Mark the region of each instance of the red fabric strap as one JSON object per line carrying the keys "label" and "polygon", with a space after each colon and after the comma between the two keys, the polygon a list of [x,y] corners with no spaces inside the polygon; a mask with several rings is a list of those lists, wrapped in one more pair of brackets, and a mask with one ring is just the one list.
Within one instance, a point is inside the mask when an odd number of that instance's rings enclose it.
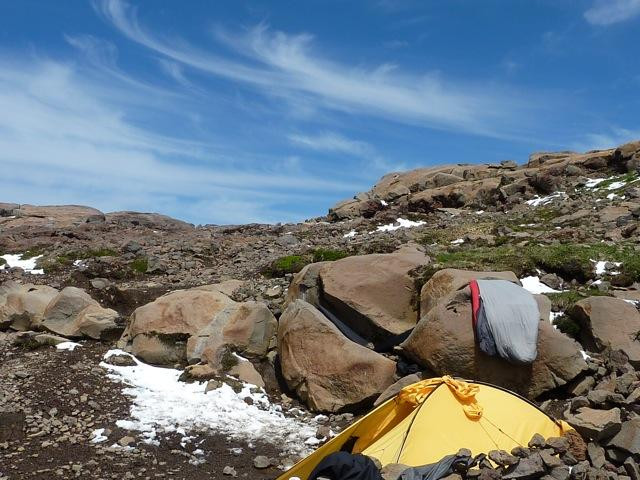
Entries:
{"label": "red fabric strap", "polygon": [[474,337],[476,336],[476,332],[477,316],[480,306],[480,296],[479,287],[477,281],[474,279],[469,282],[471,292],[472,314],[472,325],[473,329]]}

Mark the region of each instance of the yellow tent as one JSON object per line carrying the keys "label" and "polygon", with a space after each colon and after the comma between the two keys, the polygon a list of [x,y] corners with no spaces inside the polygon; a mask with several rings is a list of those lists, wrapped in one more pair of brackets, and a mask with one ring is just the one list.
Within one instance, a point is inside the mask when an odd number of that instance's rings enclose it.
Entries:
{"label": "yellow tent", "polygon": [[317,464],[330,453],[340,451],[347,442],[356,442],[350,452],[364,454],[378,459],[383,466],[392,463],[400,463],[410,466],[418,466],[436,462],[447,455],[456,453],[460,448],[468,448],[475,455],[497,449],[509,451],[516,446],[525,446],[534,434],[538,433],[547,438],[561,435],[572,428],[565,423],[554,420],[532,403],[516,394],[502,388],[479,382],[465,382],[447,376],[422,381],[404,388],[394,397],[379,406],[287,471],[277,480],[286,480],[294,476],[306,480]]}

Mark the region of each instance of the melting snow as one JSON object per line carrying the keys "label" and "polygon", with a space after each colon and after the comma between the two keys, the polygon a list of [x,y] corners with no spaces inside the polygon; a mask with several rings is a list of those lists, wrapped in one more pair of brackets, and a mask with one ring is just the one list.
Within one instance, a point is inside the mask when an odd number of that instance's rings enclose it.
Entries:
{"label": "melting snow", "polygon": [[[549,320],[552,325],[557,318],[558,318],[565,314],[564,313],[563,311],[558,311],[560,312],[551,312],[550,315]],[[554,328],[557,328],[555,325],[554,326]]]}
{"label": "melting snow", "polygon": [[41,255],[26,259],[22,260],[22,256],[25,254],[7,254],[0,257],[5,260],[6,264],[0,266],[0,271],[6,268],[10,268],[17,267],[22,268],[26,273],[35,274],[44,274],[44,269],[36,269],[36,263],[44,255]]}
{"label": "melting snow", "polygon": [[586,182],[585,186],[588,188],[593,188],[595,187],[606,180],[606,178],[597,178],[595,179],[591,179]]}
{"label": "melting snow", "polygon": [[380,200],[381,205],[384,206],[388,206],[388,203],[386,201],[382,200]]}
{"label": "melting snow", "polygon": [[456,245],[464,243],[464,239],[463,238],[459,238],[457,239],[452,241],[449,243]]}
{"label": "melting snow", "polygon": [[[607,273],[607,268],[606,266],[608,263],[616,266],[617,267],[621,266],[623,264],[620,262],[596,261],[592,259],[591,262],[594,262],[594,271],[596,275],[602,275],[606,273]],[[620,273],[619,272],[608,272],[612,275],[616,275]]]}
{"label": "melting snow", "polygon": [[591,359],[592,357],[587,354],[584,350],[580,350],[580,352],[582,356],[585,361]]}
{"label": "melting snow", "polygon": [[534,294],[549,293],[556,293],[561,291],[556,290],[540,282],[539,276],[530,276],[521,279],[522,286],[528,291]]}
{"label": "melting snow", "polygon": [[531,206],[536,207],[541,205],[545,205],[551,203],[554,199],[559,198],[565,198],[565,192],[556,192],[556,193],[543,197],[536,196],[535,198],[526,201],[525,203]]}
{"label": "melting snow", "polygon": [[607,187],[608,190],[613,190],[621,188],[626,185],[626,182],[622,181],[615,181],[617,182],[613,182],[608,186]]}
{"label": "melting snow", "polygon": [[[235,393],[229,385],[224,384],[219,388],[205,393],[205,384],[179,382],[180,370],[156,367],[143,363],[131,356],[137,365],[132,367],[116,366],[101,362],[101,366],[109,370],[108,377],[125,384],[124,393],[134,398],[130,413],[132,420],[121,420],[117,422],[118,427],[141,431],[149,442],[154,441],[157,432],[176,432],[186,436],[189,430],[213,430],[233,438],[247,441],[264,440],[287,448],[287,453],[303,455],[310,451],[308,446],[319,442],[315,437],[317,423],[311,419],[306,422],[283,415],[281,406],[271,405],[265,393],[252,393],[250,386],[246,384],[240,393]],[[105,359],[115,354],[130,355],[120,350],[111,350],[105,354]],[[254,400],[252,406],[244,402],[246,396]]]}
{"label": "melting snow", "polygon": [[76,347],[80,347],[82,346],[78,343],[77,343],[69,341],[65,342],[62,342],[56,345],[57,350],[73,351]]}
{"label": "melting snow", "polygon": [[357,232],[355,230],[351,230],[351,231],[343,235],[343,238],[351,238],[356,236]]}
{"label": "melting snow", "polygon": [[92,432],[92,437],[91,442],[94,443],[100,443],[105,441],[109,438],[103,435],[106,430],[103,428],[99,428],[101,429],[97,429]]}
{"label": "melting snow", "polygon": [[409,228],[419,226],[426,224],[426,221],[413,221],[406,219],[398,218],[395,223],[399,224],[397,226],[393,223],[386,225],[378,226],[375,232],[380,232],[393,231],[397,230],[401,228]]}

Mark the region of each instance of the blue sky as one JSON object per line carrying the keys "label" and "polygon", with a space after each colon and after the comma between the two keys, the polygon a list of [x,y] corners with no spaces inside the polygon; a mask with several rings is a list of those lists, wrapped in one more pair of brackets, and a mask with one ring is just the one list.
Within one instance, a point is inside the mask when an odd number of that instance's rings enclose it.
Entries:
{"label": "blue sky", "polygon": [[108,211],[123,209],[160,212],[196,223],[230,223],[296,221],[324,214],[331,204],[368,188],[385,172],[435,164],[492,162],[510,158],[522,163],[533,150],[583,150],[613,146],[640,137],[640,0],[536,0],[222,1],[66,1],[0,0],[0,201],[43,204],[86,204]]}

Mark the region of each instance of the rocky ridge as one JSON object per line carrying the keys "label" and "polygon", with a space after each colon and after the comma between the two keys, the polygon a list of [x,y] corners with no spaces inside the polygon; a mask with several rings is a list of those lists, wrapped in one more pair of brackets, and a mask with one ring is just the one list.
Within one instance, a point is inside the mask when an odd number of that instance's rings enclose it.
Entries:
{"label": "rocky ridge", "polygon": [[[369,191],[332,207],[327,217],[286,225],[194,226],[162,215],[125,212],[105,214],[89,207],[0,204],[0,331],[0,379],[7,394],[0,398],[0,446],[6,454],[0,462],[0,478],[84,477],[95,465],[73,463],[42,466],[31,438],[43,438],[37,450],[54,452],[64,442],[81,445],[106,478],[118,478],[122,471],[105,467],[117,456],[120,465],[148,464],[150,451],[142,433],[115,426],[135,407],[100,364],[108,347],[117,347],[150,364],[181,369],[180,379],[210,392],[230,387],[249,405],[272,411],[266,399],[284,412],[284,419],[298,416],[317,433],[309,446],[327,439],[355,414],[416,379],[447,374],[497,383],[538,401],[550,414],[568,421],[584,439],[583,448],[568,455],[563,442],[547,438],[517,452],[493,452],[491,462],[458,476],[521,479],[542,478],[638,478],[640,328],[640,141],[613,149],[582,154],[565,152],[533,154],[524,167],[508,161],[493,165],[454,165],[386,175]],[[484,276],[500,277],[534,291],[541,311],[538,360],[528,367],[516,367],[478,352],[470,328],[468,280]],[[204,457],[168,431],[154,448],[175,471],[169,478],[198,478],[199,473],[277,475],[266,470],[289,464],[295,458],[280,445],[241,443],[239,462],[220,463],[226,436],[201,428],[193,430],[209,448]],[[77,377],[54,348],[72,341],[83,345],[74,350],[94,394],[71,394],[57,409],[72,407],[60,423],[50,412],[51,395],[37,406],[26,399],[36,391],[45,391],[37,359],[41,355],[64,376]],[[90,443],[89,427],[107,425],[109,443],[119,444],[127,454]],[[90,396],[103,391],[117,400],[101,403],[102,417],[85,408]],[[86,427],[59,443],[60,429],[87,416]],[[125,352],[110,357],[125,369],[135,367]],[[183,461],[194,467],[190,477],[177,473]],[[248,383],[268,397],[244,393]],[[40,430],[34,420],[52,426]]]}

